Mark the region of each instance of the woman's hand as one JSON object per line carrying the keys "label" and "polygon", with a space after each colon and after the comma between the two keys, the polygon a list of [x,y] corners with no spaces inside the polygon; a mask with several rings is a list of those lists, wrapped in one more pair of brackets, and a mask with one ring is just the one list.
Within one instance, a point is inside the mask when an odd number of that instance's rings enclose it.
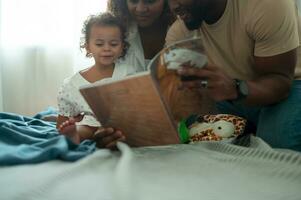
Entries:
{"label": "woman's hand", "polygon": [[116,147],[116,143],[119,141],[125,142],[125,137],[121,130],[117,130],[111,127],[107,128],[100,127],[95,133],[94,136],[94,140],[96,141],[97,147],[102,148],[115,149]]}

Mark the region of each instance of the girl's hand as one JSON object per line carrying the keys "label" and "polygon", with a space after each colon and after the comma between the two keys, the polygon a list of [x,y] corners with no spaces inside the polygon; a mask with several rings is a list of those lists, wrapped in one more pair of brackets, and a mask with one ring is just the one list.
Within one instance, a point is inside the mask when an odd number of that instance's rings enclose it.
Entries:
{"label": "girl's hand", "polygon": [[115,149],[116,147],[116,143],[119,141],[125,142],[125,137],[122,132],[123,131],[117,130],[111,127],[107,128],[100,127],[95,133],[94,136],[94,140],[96,141],[97,147],[102,148]]}

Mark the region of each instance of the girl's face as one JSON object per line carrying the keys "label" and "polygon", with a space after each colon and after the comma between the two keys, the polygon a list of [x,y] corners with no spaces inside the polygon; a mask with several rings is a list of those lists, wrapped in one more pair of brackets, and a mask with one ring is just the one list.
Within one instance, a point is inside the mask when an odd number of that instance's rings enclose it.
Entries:
{"label": "girl's face", "polygon": [[127,1],[127,5],[129,12],[133,19],[137,22],[138,26],[143,27],[147,27],[152,25],[161,15],[163,11],[164,7],[164,1],[166,0],[125,0]]}
{"label": "girl's face", "polygon": [[90,37],[87,44],[86,49],[88,53],[92,54],[96,64],[104,67],[108,66],[112,66],[113,63],[122,55],[123,49],[123,43],[121,37],[121,32],[119,27],[115,26],[107,26],[93,25],[91,28]]}

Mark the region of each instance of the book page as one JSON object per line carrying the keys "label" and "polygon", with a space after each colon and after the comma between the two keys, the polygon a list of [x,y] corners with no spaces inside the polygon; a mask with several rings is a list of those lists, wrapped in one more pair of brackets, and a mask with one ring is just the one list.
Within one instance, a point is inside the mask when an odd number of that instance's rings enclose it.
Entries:
{"label": "book page", "polygon": [[[168,64],[166,61],[166,54],[170,53],[173,50],[179,49],[183,49],[204,54],[204,51],[199,38],[193,38],[180,41],[165,48],[160,53],[152,63],[150,67],[152,75],[156,81],[158,89],[160,92],[175,121],[179,122],[181,120],[186,118],[192,114],[198,114],[202,115],[209,114],[213,114],[217,113],[214,101],[208,97],[206,89],[198,90],[200,89],[185,89],[179,90],[178,86],[180,85],[181,77],[177,75],[176,70],[172,69],[168,69]],[[185,62],[185,59],[191,59],[189,58],[179,58]]]}

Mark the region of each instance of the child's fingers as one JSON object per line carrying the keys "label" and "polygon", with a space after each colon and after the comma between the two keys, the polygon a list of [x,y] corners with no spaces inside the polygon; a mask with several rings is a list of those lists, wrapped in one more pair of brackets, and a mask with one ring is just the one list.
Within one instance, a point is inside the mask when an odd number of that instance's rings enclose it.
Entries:
{"label": "child's fingers", "polygon": [[118,139],[111,142],[105,146],[105,148],[112,149],[116,149],[116,145],[118,141],[124,142],[125,141],[125,137],[123,135],[122,137]]}
{"label": "child's fingers", "polygon": [[102,127],[98,129],[97,130],[94,134],[94,138],[96,139],[100,139],[107,136],[111,135],[114,131],[114,129],[110,128],[102,128]]}
{"label": "child's fingers", "polygon": [[126,141],[126,137],[124,136],[122,136],[122,137],[118,139],[118,141],[125,142]]}
{"label": "child's fingers", "polygon": [[108,129],[100,129],[95,132],[94,139],[96,142],[98,147],[107,147],[111,143],[118,140],[123,137],[124,137],[121,131],[114,131],[114,129],[110,128],[106,128]]}
{"label": "child's fingers", "polygon": [[119,133],[116,132],[112,134],[109,136],[105,136],[107,137],[102,138],[102,142],[104,145],[105,146],[110,143],[114,141],[116,141],[122,137],[123,136]]}
{"label": "child's fingers", "polygon": [[116,145],[117,141],[114,141],[110,143],[105,146],[105,148],[111,149],[113,149],[111,150],[116,149]]}

